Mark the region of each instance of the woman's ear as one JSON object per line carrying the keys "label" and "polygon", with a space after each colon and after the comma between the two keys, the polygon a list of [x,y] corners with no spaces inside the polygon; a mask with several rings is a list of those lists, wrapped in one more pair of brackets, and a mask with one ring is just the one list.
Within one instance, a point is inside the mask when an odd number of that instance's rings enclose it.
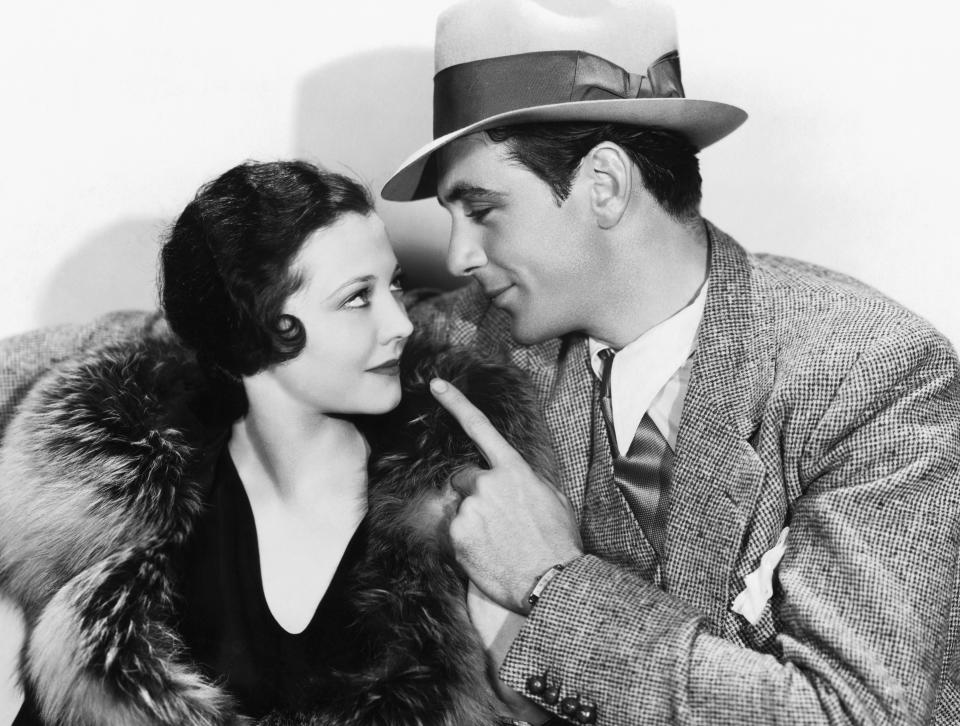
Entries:
{"label": "woman's ear", "polygon": [[620,222],[629,204],[632,194],[633,177],[632,173],[632,162],[624,150],[618,145],[611,142],[602,142],[593,148],[584,159],[582,168],[589,176],[591,210],[596,217],[598,226],[604,229],[610,229]]}

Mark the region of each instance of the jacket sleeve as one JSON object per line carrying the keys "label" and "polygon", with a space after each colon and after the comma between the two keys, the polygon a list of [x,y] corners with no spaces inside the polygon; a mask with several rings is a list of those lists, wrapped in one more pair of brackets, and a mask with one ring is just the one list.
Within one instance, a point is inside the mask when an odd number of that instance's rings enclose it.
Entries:
{"label": "jacket sleeve", "polygon": [[36,330],[0,340],[0,436],[6,428],[19,402],[37,379],[56,364],[98,345],[119,341],[127,337],[160,331],[165,327],[158,313],[134,312],[114,312],[102,316],[88,324],[68,324]]}
{"label": "jacket sleeve", "polygon": [[781,592],[773,618],[779,625],[774,654],[762,654],[716,636],[700,614],[678,598],[593,555],[582,556],[551,581],[508,653],[500,672],[502,680],[524,694],[529,676],[542,674],[584,703],[595,705],[597,725],[660,724],[908,724],[960,722],[960,665],[958,661],[958,517],[960,513],[960,378],[951,345],[926,327],[891,332],[862,354],[844,378],[822,417],[809,429],[799,466],[804,493],[794,502],[786,553],[777,572]]}

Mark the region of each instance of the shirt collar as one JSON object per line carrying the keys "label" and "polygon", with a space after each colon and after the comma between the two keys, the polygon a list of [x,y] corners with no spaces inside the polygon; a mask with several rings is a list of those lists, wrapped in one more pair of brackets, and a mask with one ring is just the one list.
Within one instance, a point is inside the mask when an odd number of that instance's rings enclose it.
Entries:
{"label": "shirt collar", "polygon": [[[655,326],[617,352],[611,373],[611,398],[619,448],[627,447],[640,420],[663,387],[683,366],[695,352],[698,331],[703,315],[708,285],[706,280],[693,301],[670,317]],[[599,351],[612,346],[601,340],[589,338],[589,350],[592,368],[599,378],[601,368]]]}

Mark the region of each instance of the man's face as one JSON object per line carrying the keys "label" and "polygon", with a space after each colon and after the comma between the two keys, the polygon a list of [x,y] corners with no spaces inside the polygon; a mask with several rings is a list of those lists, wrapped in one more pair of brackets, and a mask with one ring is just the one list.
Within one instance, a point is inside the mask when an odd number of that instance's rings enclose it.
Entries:
{"label": "man's face", "polygon": [[438,152],[438,200],[453,218],[446,266],[455,276],[473,275],[493,304],[511,314],[513,336],[521,343],[532,344],[588,327],[599,293],[591,242],[596,223],[575,180],[573,193],[559,207],[548,186],[525,167],[508,158],[508,146],[492,142],[482,131],[455,141]]}

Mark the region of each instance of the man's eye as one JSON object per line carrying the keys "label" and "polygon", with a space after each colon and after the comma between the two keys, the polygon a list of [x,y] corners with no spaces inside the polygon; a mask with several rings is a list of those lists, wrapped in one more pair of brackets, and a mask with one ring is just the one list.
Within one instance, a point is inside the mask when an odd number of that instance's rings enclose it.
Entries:
{"label": "man's eye", "polygon": [[465,216],[477,222],[482,221],[492,210],[491,206],[486,208],[473,209],[465,213]]}
{"label": "man's eye", "polygon": [[369,305],[370,297],[370,288],[365,288],[352,295],[346,300],[344,302],[341,307],[346,308],[362,308]]}

